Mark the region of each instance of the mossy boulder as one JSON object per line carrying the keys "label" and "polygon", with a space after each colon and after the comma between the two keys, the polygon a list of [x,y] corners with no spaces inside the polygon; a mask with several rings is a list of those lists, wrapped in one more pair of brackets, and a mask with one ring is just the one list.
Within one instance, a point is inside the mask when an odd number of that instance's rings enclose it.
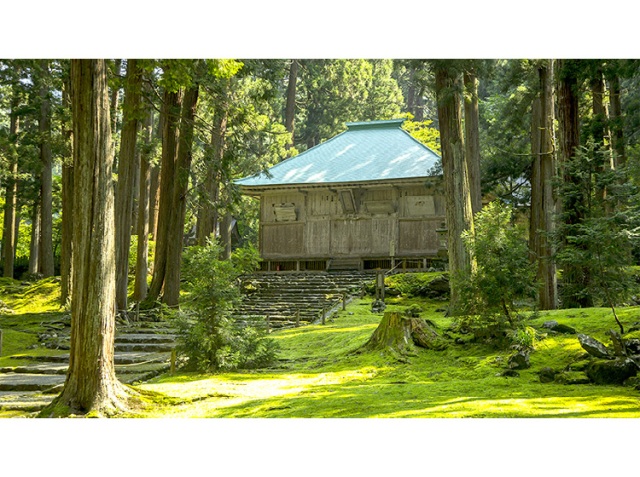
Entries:
{"label": "mossy boulder", "polygon": [[549,367],[544,367],[538,372],[539,378],[541,383],[549,383],[555,381],[555,376],[559,373],[555,370]]}
{"label": "mossy boulder", "polygon": [[586,370],[586,374],[593,383],[598,384],[610,384],[621,385],[629,378],[637,375],[638,367],[631,359],[619,359],[613,360],[597,359],[592,361]]}
{"label": "mossy boulder", "polygon": [[604,344],[593,338],[589,336],[582,334],[578,334],[578,339],[583,349],[588,353],[596,358],[609,359],[613,358],[608,348]]}
{"label": "mossy boulder", "polygon": [[530,366],[530,355],[529,351],[519,351],[509,357],[508,364],[510,369],[528,369]]}
{"label": "mossy boulder", "polygon": [[554,381],[557,383],[570,385],[575,384],[589,384],[590,380],[586,373],[578,371],[566,371],[564,372],[558,373],[555,377]]}

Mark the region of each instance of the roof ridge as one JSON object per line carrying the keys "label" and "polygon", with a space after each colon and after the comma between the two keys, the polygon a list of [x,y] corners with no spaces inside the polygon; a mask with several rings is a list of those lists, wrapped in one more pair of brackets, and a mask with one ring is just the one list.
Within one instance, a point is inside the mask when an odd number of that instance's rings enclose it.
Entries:
{"label": "roof ridge", "polygon": [[346,122],[345,124],[348,130],[370,129],[385,128],[400,128],[404,122],[406,118],[398,118],[400,119],[382,120],[363,121],[357,122]]}

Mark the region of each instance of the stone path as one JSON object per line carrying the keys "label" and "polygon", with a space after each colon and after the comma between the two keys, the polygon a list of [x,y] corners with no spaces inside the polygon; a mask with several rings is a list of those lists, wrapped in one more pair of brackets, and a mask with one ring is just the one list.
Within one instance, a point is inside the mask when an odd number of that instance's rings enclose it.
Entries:
{"label": "stone path", "polygon": [[[19,364],[0,368],[0,410],[20,410],[30,412],[36,412],[51,402],[58,394],[66,376],[69,358],[68,352],[60,351],[60,353],[52,356],[30,355],[14,356]],[[115,356],[116,374],[122,382],[128,384],[145,381],[169,370],[171,351],[175,345],[175,335],[173,330],[157,323],[142,323],[135,325],[117,327],[115,342]],[[68,340],[68,329],[66,336]]]}

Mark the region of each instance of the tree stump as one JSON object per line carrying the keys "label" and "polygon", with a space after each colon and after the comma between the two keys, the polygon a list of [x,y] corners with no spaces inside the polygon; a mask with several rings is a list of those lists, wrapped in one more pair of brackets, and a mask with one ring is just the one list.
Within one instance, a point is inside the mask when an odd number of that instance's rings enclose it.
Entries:
{"label": "tree stump", "polygon": [[398,312],[385,312],[383,317],[378,327],[367,342],[362,348],[363,351],[380,350],[388,350],[396,353],[405,354],[414,352],[416,345],[422,347],[437,350],[445,349],[446,344],[438,334],[422,319],[405,316]]}

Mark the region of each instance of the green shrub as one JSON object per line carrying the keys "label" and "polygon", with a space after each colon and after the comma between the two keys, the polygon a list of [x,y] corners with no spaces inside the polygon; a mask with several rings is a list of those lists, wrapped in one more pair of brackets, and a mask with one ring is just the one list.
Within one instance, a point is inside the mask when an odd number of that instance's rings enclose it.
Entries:
{"label": "green shrub", "polygon": [[536,292],[535,279],[535,270],[529,261],[527,244],[522,232],[513,224],[511,211],[499,202],[492,202],[475,216],[475,234],[467,233],[463,234],[463,241],[471,257],[475,260],[477,267],[471,273],[454,277],[459,287],[463,314],[457,321],[461,329],[473,333],[478,339],[500,345],[515,344],[521,336],[517,330],[524,330],[524,317],[518,312],[517,303],[535,299]]}
{"label": "green shrub", "polygon": [[183,276],[187,286],[188,295],[184,308],[176,318],[179,339],[178,352],[187,357],[187,367],[201,371],[210,371],[244,369],[267,366],[275,359],[277,351],[276,342],[267,335],[264,323],[258,320],[250,320],[245,323],[238,323],[232,316],[233,307],[240,302],[242,296],[239,284],[239,278],[242,274],[255,270],[258,258],[257,252],[252,248],[236,250],[230,260],[219,260],[221,248],[217,243],[211,243],[206,246],[191,246],[185,253],[183,261]]}

